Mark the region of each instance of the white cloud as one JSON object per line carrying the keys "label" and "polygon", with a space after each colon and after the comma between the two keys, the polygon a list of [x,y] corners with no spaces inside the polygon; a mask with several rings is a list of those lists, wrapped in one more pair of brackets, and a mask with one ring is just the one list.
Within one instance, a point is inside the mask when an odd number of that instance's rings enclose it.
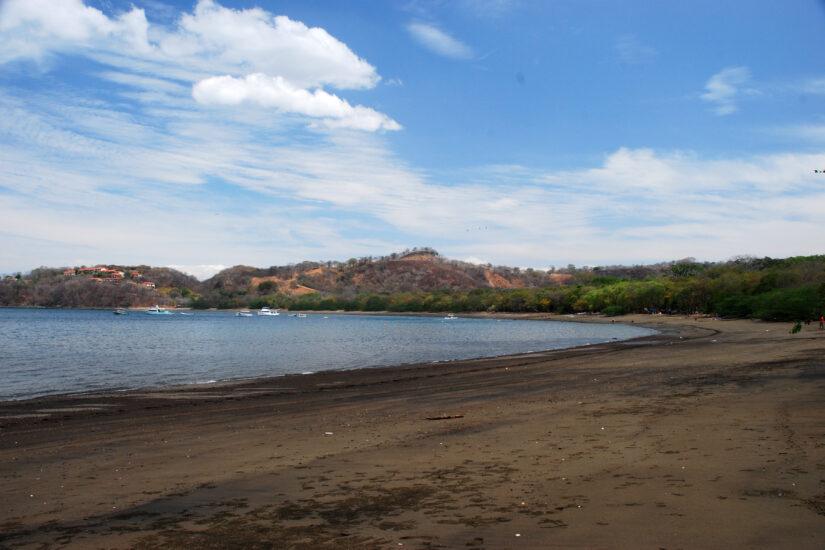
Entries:
{"label": "white cloud", "polygon": [[309,28],[304,23],[292,20],[285,16],[274,16],[259,8],[236,10],[223,7],[212,0],[200,0],[192,14],[185,14],[181,17],[179,29],[161,36],[158,45],[163,54],[173,59],[199,59],[203,68],[210,71],[233,74],[258,72],[281,76],[296,86],[305,88],[329,85],[339,88],[373,88],[380,79],[375,68],[352,52],[348,47],[321,28]]}
{"label": "white cloud", "polygon": [[461,0],[460,5],[466,11],[482,17],[498,17],[513,9],[514,5],[516,4],[516,0]]}
{"label": "white cloud", "polygon": [[[11,142],[29,144],[0,151],[0,181],[17,191],[0,200],[0,229],[5,247],[0,268],[7,271],[51,263],[67,264],[79,256],[97,261],[175,265],[188,272],[205,263],[268,265],[308,259],[341,259],[341,255],[373,255],[425,243],[452,257],[493,258],[495,263],[536,266],[650,261],[689,256],[718,260],[744,253],[779,256],[820,251],[819,213],[825,206],[825,192],[810,167],[825,166],[825,155],[784,154],[709,160],[690,152],[659,152],[648,149],[618,149],[597,165],[575,171],[546,172],[526,166],[497,166],[447,179],[422,175],[399,160],[372,134],[334,134],[312,148],[280,143],[277,133],[257,134],[263,126],[243,120],[220,126],[183,118],[167,128],[157,128],[137,140],[133,137],[149,130],[113,112],[110,119],[94,122],[102,128],[122,124],[125,139],[112,148],[92,139],[76,144],[71,133],[50,135],[50,119],[34,114],[12,118],[7,125],[17,130]],[[199,185],[213,179],[231,187],[216,195]],[[66,116],[80,120],[89,113],[85,108],[68,107]],[[100,227],[142,227],[138,232],[101,232]],[[56,156],[64,160],[56,165],[43,160]],[[71,227],[71,242],[65,242],[66,228]],[[345,236],[354,231],[371,238]],[[78,154],[85,149],[106,154]]]}
{"label": "white cloud", "polygon": [[250,103],[265,107],[273,107],[285,113],[295,113],[317,118],[322,118],[328,126],[348,128],[370,131],[402,129],[399,124],[385,115],[363,106],[352,106],[346,101],[321,89],[310,91],[293,86],[281,76],[271,77],[257,72],[242,79],[227,76],[213,77],[197,82],[193,88],[193,97],[200,103],[208,105],[236,105]]}
{"label": "white cloud", "polygon": [[626,34],[619,37],[616,42],[615,47],[621,61],[630,65],[644,64],[652,61],[658,56],[658,51],[654,48],[642,43],[633,34]]}
{"label": "white cloud", "polygon": [[825,78],[813,78],[805,81],[800,88],[802,92],[810,94],[825,94]]}
{"label": "white cloud", "polygon": [[[311,259],[340,259],[344,255],[376,255],[424,243],[448,255],[491,259],[497,263],[540,266],[646,261],[691,256],[717,260],[743,253],[783,256],[821,251],[821,213],[825,206],[822,178],[811,170],[825,167],[825,154],[787,154],[705,159],[693,152],[619,148],[602,160],[574,171],[547,171],[535,166],[496,166],[452,174],[426,174],[393,155],[381,134],[362,132],[306,132],[305,124],[373,130],[395,130],[394,120],[368,107],[351,104],[322,87],[368,88],[379,81],[374,69],[325,32],[259,10],[229,10],[204,1],[176,27],[148,26],[146,49],[128,45],[125,36],[141,36],[118,17],[107,16],[74,0],[56,4],[71,10],[63,16],[75,30],[55,29],[43,2],[32,1],[34,17],[17,1],[1,3],[2,45],[18,40],[40,51],[78,51],[107,66],[94,72],[105,93],[86,96],[87,89],[41,86],[18,95],[12,86],[0,93],[0,270],[21,270],[44,264],[68,264],[81,257],[91,261],[174,265],[191,272],[210,263],[266,265]],[[703,98],[719,109],[735,108],[750,78],[747,69],[739,66],[714,75]],[[801,128],[802,137],[823,139],[821,126]],[[124,96],[140,99],[141,105],[124,111]],[[139,22],[142,12],[132,9],[130,17]],[[0,47],[0,61],[12,55]],[[245,45],[242,36],[257,37]]]}
{"label": "white cloud", "polygon": [[468,263],[470,263],[476,265],[486,265],[492,262],[489,262],[473,256],[468,256],[470,257],[464,257],[462,260]]}
{"label": "white cloud", "polygon": [[219,264],[205,264],[187,265],[169,264],[168,267],[191,275],[202,281],[208,278],[231,266]]}
{"label": "white cloud", "polygon": [[750,70],[746,67],[729,67],[713,75],[705,85],[706,92],[699,97],[715,105],[714,112],[720,116],[732,114],[738,110],[737,101],[744,95],[754,95],[755,90],[742,87],[751,79]]}
{"label": "white cloud", "polygon": [[24,57],[41,58],[47,52],[81,47],[94,48],[94,55],[108,54],[117,57],[136,57],[158,68],[171,64],[207,74],[216,72],[236,74],[258,72],[280,75],[299,87],[331,86],[356,89],[373,88],[380,79],[375,68],[352,52],[348,47],[321,28],[310,28],[285,16],[274,16],[259,8],[236,10],[226,8],[211,0],[199,0],[191,14],[183,14],[176,28],[150,27],[143,10],[137,8],[113,18],[79,0],[5,0],[0,7],[0,63]]}
{"label": "white cloud", "polygon": [[446,57],[459,60],[470,59],[474,56],[473,50],[467,45],[434,26],[422,23],[410,23],[407,28],[412,37],[428,49],[437,54]]}
{"label": "white cloud", "polygon": [[148,24],[143,10],[135,8],[112,19],[95,8],[87,6],[80,0],[5,0],[0,6],[0,63],[26,57],[41,59],[51,50],[86,46],[108,38],[117,49],[125,45],[131,50],[144,52],[148,50],[147,34]]}
{"label": "white cloud", "polygon": [[67,51],[83,54],[109,67],[97,74],[101,78],[130,88],[119,95],[147,104],[166,105],[177,109],[194,108],[185,104],[183,87],[192,85],[191,94],[200,104],[229,106],[249,103],[278,108],[281,112],[310,117],[312,125],[368,131],[401,129],[400,125],[386,115],[361,105],[354,106],[321,88],[326,85],[344,89],[370,89],[380,81],[376,69],[323,29],[310,27],[284,16],[275,16],[259,8],[236,10],[223,7],[213,0],[199,0],[192,13],[182,13],[175,27],[149,26],[143,11],[137,8],[113,18],[79,0],[6,0],[0,8],[0,64],[16,59],[44,59],[46,54]]}
{"label": "white cloud", "polygon": [[551,183],[565,182],[586,185],[587,189],[605,193],[636,197],[644,202],[645,196],[654,201],[693,197],[697,200],[709,194],[718,194],[720,205],[746,190],[752,194],[777,194],[802,190],[811,183],[809,167],[819,161],[825,160],[825,156],[808,154],[779,154],[762,156],[746,159],[702,160],[691,153],[677,152],[662,154],[649,149],[633,149],[621,148],[607,157],[602,167],[576,172],[563,172],[547,175],[545,180]]}
{"label": "white cloud", "polygon": [[778,129],[777,132],[784,136],[789,136],[797,138],[801,138],[807,141],[825,143],[825,124],[809,124],[807,125],[797,125]]}

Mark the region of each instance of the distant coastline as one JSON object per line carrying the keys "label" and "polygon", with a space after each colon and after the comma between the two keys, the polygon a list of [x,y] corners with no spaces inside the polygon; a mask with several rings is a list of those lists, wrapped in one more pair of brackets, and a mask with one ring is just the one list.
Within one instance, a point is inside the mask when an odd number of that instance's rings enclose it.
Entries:
{"label": "distant coastline", "polygon": [[727,262],[701,263],[688,259],[644,266],[610,266],[538,270],[471,264],[443,258],[430,249],[378,258],[351,259],[346,262],[305,262],[295,265],[264,268],[237,266],[223,271],[203,282],[173,269],[144,266],[98,266],[91,268],[41,268],[0,281],[0,307],[42,307],[103,309],[148,307],[156,303],[166,308],[202,310],[259,309],[263,306],[295,311],[322,311],[416,313],[473,313],[600,314],[614,317],[630,313],[666,313],[805,322],[825,315],[825,255],[784,258],[737,258]]}

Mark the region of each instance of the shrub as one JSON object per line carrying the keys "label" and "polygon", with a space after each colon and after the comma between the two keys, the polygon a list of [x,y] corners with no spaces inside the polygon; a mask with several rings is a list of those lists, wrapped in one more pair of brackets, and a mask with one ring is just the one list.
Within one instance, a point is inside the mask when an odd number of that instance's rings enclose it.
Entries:
{"label": "shrub", "polygon": [[825,306],[819,296],[816,286],[810,285],[804,287],[779,289],[754,297],[753,308],[753,316],[764,320],[784,320],[791,321],[799,319],[809,319],[815,317]]}
{"label": "shrub", "polygon": [[625,307],[618,305],[611,305],[613,306],[608,306],[603,309],[601,313],[604,315],[609,317],[625,315],[627,313]]}
{"label": "shrub", "polygon": [[754,297],[751,296],[739,295],[725,298],[719,301],[716,305],[715,309],[718,314],[723,317],[740,318],[746,318],[752,316]]}

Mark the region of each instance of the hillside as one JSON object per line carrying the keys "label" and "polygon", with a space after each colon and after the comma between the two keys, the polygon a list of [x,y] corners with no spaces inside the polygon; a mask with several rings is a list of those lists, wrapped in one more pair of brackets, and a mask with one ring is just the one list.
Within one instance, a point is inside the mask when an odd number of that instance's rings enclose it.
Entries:
{"label": "hillside", "polygon": [[72,308],[104,308],[139,307],[154,304],[173,305],[177,299],[187,303],[192,293],[200,289],[200,282],[191,276],[173,269],[140,265],[127,266],[119,265],[99,265],[91,267],[38,268],[27,274],[15,277],[7,276],[0,284],[0,306]]}
{"label": "hillside", "polygon": [[351,259],[345,262],[304,262],[296,265],[265,268],[255,268],[247,266],[236,266],[223,271],[203,282],[203,287],[215,289],[225,294],[241,291],[295,296],[314,292],[339,296],[352,296],[362,293],[428,292],[436,290],[467,291],[484,288],[491,289],[528,288],[560,285],[559,276],[537,271],[490,265],[482,266],[444,258],[432,250],[416,251],[376,258]]}
{"label": "hillside", "polygon": [[632,312],[714,313],[722,316],[798,320],[817,318],[825,311],[825,255],[781,259],[742,257],[719,263],[698,263],[690,259],[641,266],[608,266],[541,271],[489,265],[478,265],[444,258],[432,249],[416,249],[383,257],[352,258],[346,261],[304,262],[294,265],[260,268],[242,265],[229,268],[202,282],[173,269],[144,266],[101,266],[74,268],[39,268],[28,274],[5,278],[0,284],[0,306],[45,307],[141,307],[153,304],[201,309],[258,308],[264,306],[305,310],[389,311],[402,312],[487,311],[576,313],[599,312],[613,315]]}

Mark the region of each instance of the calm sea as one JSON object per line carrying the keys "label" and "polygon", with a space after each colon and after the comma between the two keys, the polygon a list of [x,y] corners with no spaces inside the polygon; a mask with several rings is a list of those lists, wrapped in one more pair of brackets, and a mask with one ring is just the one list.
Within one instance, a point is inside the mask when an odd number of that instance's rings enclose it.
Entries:
{"label": "calm sea", "polygon": [[620,325],[505,320],[453,319],[423,317],[324,315],[311,313],[303,319],[282,314],[276,317],[238,317],[228,312],[202,312],[156,316],[137,311],[121,316],[109,311],[25,309],[0,309],[0,400],[24,399],[49,394],[136,388],[272,376],[328,370],[455,360],[563,348],[642,336],[656,332],[645,328]]}

